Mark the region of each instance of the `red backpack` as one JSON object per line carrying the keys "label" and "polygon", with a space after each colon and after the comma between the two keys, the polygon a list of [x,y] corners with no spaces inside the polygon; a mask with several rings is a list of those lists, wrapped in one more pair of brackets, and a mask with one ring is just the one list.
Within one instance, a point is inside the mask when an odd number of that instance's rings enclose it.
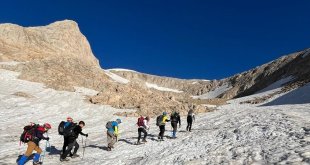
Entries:
{"label": "red backpack", "polygon": [[[44,128],[42,127],[38,125],[40,124],[36,124],[32,123],[31,124],[26,126],[23,128],[24,130],[20,137],[20,141],[26,143],[33,140],[35,136],[35,132],[37,131],[44,131]],[[43,128],[43,130],[41,129]]]}
{"label": "red backpack", "polygon": [[144,126],[144,117],[140,116],[142,117],[138,118],[138,120],[137,124],[140,128],[140,126]]}

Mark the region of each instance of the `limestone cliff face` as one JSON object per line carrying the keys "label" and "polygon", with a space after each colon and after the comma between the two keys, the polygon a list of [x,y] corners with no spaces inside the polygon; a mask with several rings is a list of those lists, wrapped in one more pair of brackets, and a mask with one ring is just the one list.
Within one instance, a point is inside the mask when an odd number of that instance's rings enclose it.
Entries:
{"label": "limestone cliff face", "polygon": [[73,21],[66,20],[64,21],[59,21],[46,26],[36,27],[22,27],[18,25],[10,24],[0,24],[0,61],[8,61],[12,60],[17,61],[31,61],[35,59],[54,58],[74,58],[83,59],[84,62],[91,65],[100,67],[98,61],[95,57],[92,52],[89,44],[86,38],[80,31],[77,23]]}
{"label": "limestone cliff face", "polygon": [[[49,87],[59,90],[66,90],[73,91],[75,86],[81,86],[98,90],[100,90],[104,84],[110,82],[109,78],[100,67],[97,59],[93,54],[89,43],[84,35],[80,31],[76,22],[68,20],[52,23],[46,26],[34,27],[22,27],[18,25],[10,24],[0,24],[0,61],[14,61],[25,62],[21,64],[6,69],[16,70],[22,73],[19,78],[27,80],[44,83]],[[2,66],[3,69],[6,66]]]}

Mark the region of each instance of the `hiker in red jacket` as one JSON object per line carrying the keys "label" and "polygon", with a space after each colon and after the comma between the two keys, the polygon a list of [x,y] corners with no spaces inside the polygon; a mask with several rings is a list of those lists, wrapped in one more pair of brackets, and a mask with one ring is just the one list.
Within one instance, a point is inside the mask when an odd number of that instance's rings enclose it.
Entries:
{"label": "hiker in red jacket", "polygon": [[51,130],[51,125],[48,123],[46,123],[42,126],[35,124],[33,124],[29,126],[26,126],[24,129],[25,130],[26,127],[29,127],[29,128],[28,132],[24,134],[24,133],[22,134],[21,141],[26,142],[28,146],[26,151],[25,153],[20,159],[17,163],[19,164],[17,165],[24,165],[30,155],[32,155],[32,151],[33,153],[34,149],[37,153],[34,154],[33,161],[33,165],[37,165],[42,163],[39,161],[42,150],[39,146],[39,143],[41,139],[47,140],[48,142],[49,138],[50,137],[44,137],[43,134],[47,132],[50,128]]}
{"label": "hiker in red jacket", "polygon": [[141,142],[140,142],[142,131],[144,134],[144,136],[142,142],[147,142],[146,140],[147,134],[147,130],[149,130],[149,125],[148,125],[150,118],[148,116],[145,118],[141,115],[138,119],[137,126],[138,124],[138,139],[137,144],[141,144]]}

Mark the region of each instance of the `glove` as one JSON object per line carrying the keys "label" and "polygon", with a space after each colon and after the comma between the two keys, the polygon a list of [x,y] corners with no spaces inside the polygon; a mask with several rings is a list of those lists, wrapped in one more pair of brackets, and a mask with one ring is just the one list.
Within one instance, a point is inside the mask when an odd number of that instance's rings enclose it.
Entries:
{"label": "glove", "polygon": [[45,140],[49,141],[49,137],[46,137]]}
{"label": "glove", "polygon": [[84,135],[87,137],[88,137],[88,134]]}

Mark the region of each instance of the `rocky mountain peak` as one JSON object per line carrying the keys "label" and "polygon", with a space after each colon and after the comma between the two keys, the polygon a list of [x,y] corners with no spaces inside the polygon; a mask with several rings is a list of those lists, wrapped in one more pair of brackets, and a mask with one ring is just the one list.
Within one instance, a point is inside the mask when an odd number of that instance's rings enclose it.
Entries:
{"label": "rocky mountain peak", "polygon": [[34,59],[55,58],[77,58],[88,64],[93,65],[99,67],[99,62],[93,54],[90,45],[85,36],[81,33],[77,23],[68,19],[63,21],[58,21],[50,24],[46,26],[32,27],[23,27],[18,25],[10,24],[0,24],[0,61],[7,61],[11,60],[18,61],[30,61]]}

